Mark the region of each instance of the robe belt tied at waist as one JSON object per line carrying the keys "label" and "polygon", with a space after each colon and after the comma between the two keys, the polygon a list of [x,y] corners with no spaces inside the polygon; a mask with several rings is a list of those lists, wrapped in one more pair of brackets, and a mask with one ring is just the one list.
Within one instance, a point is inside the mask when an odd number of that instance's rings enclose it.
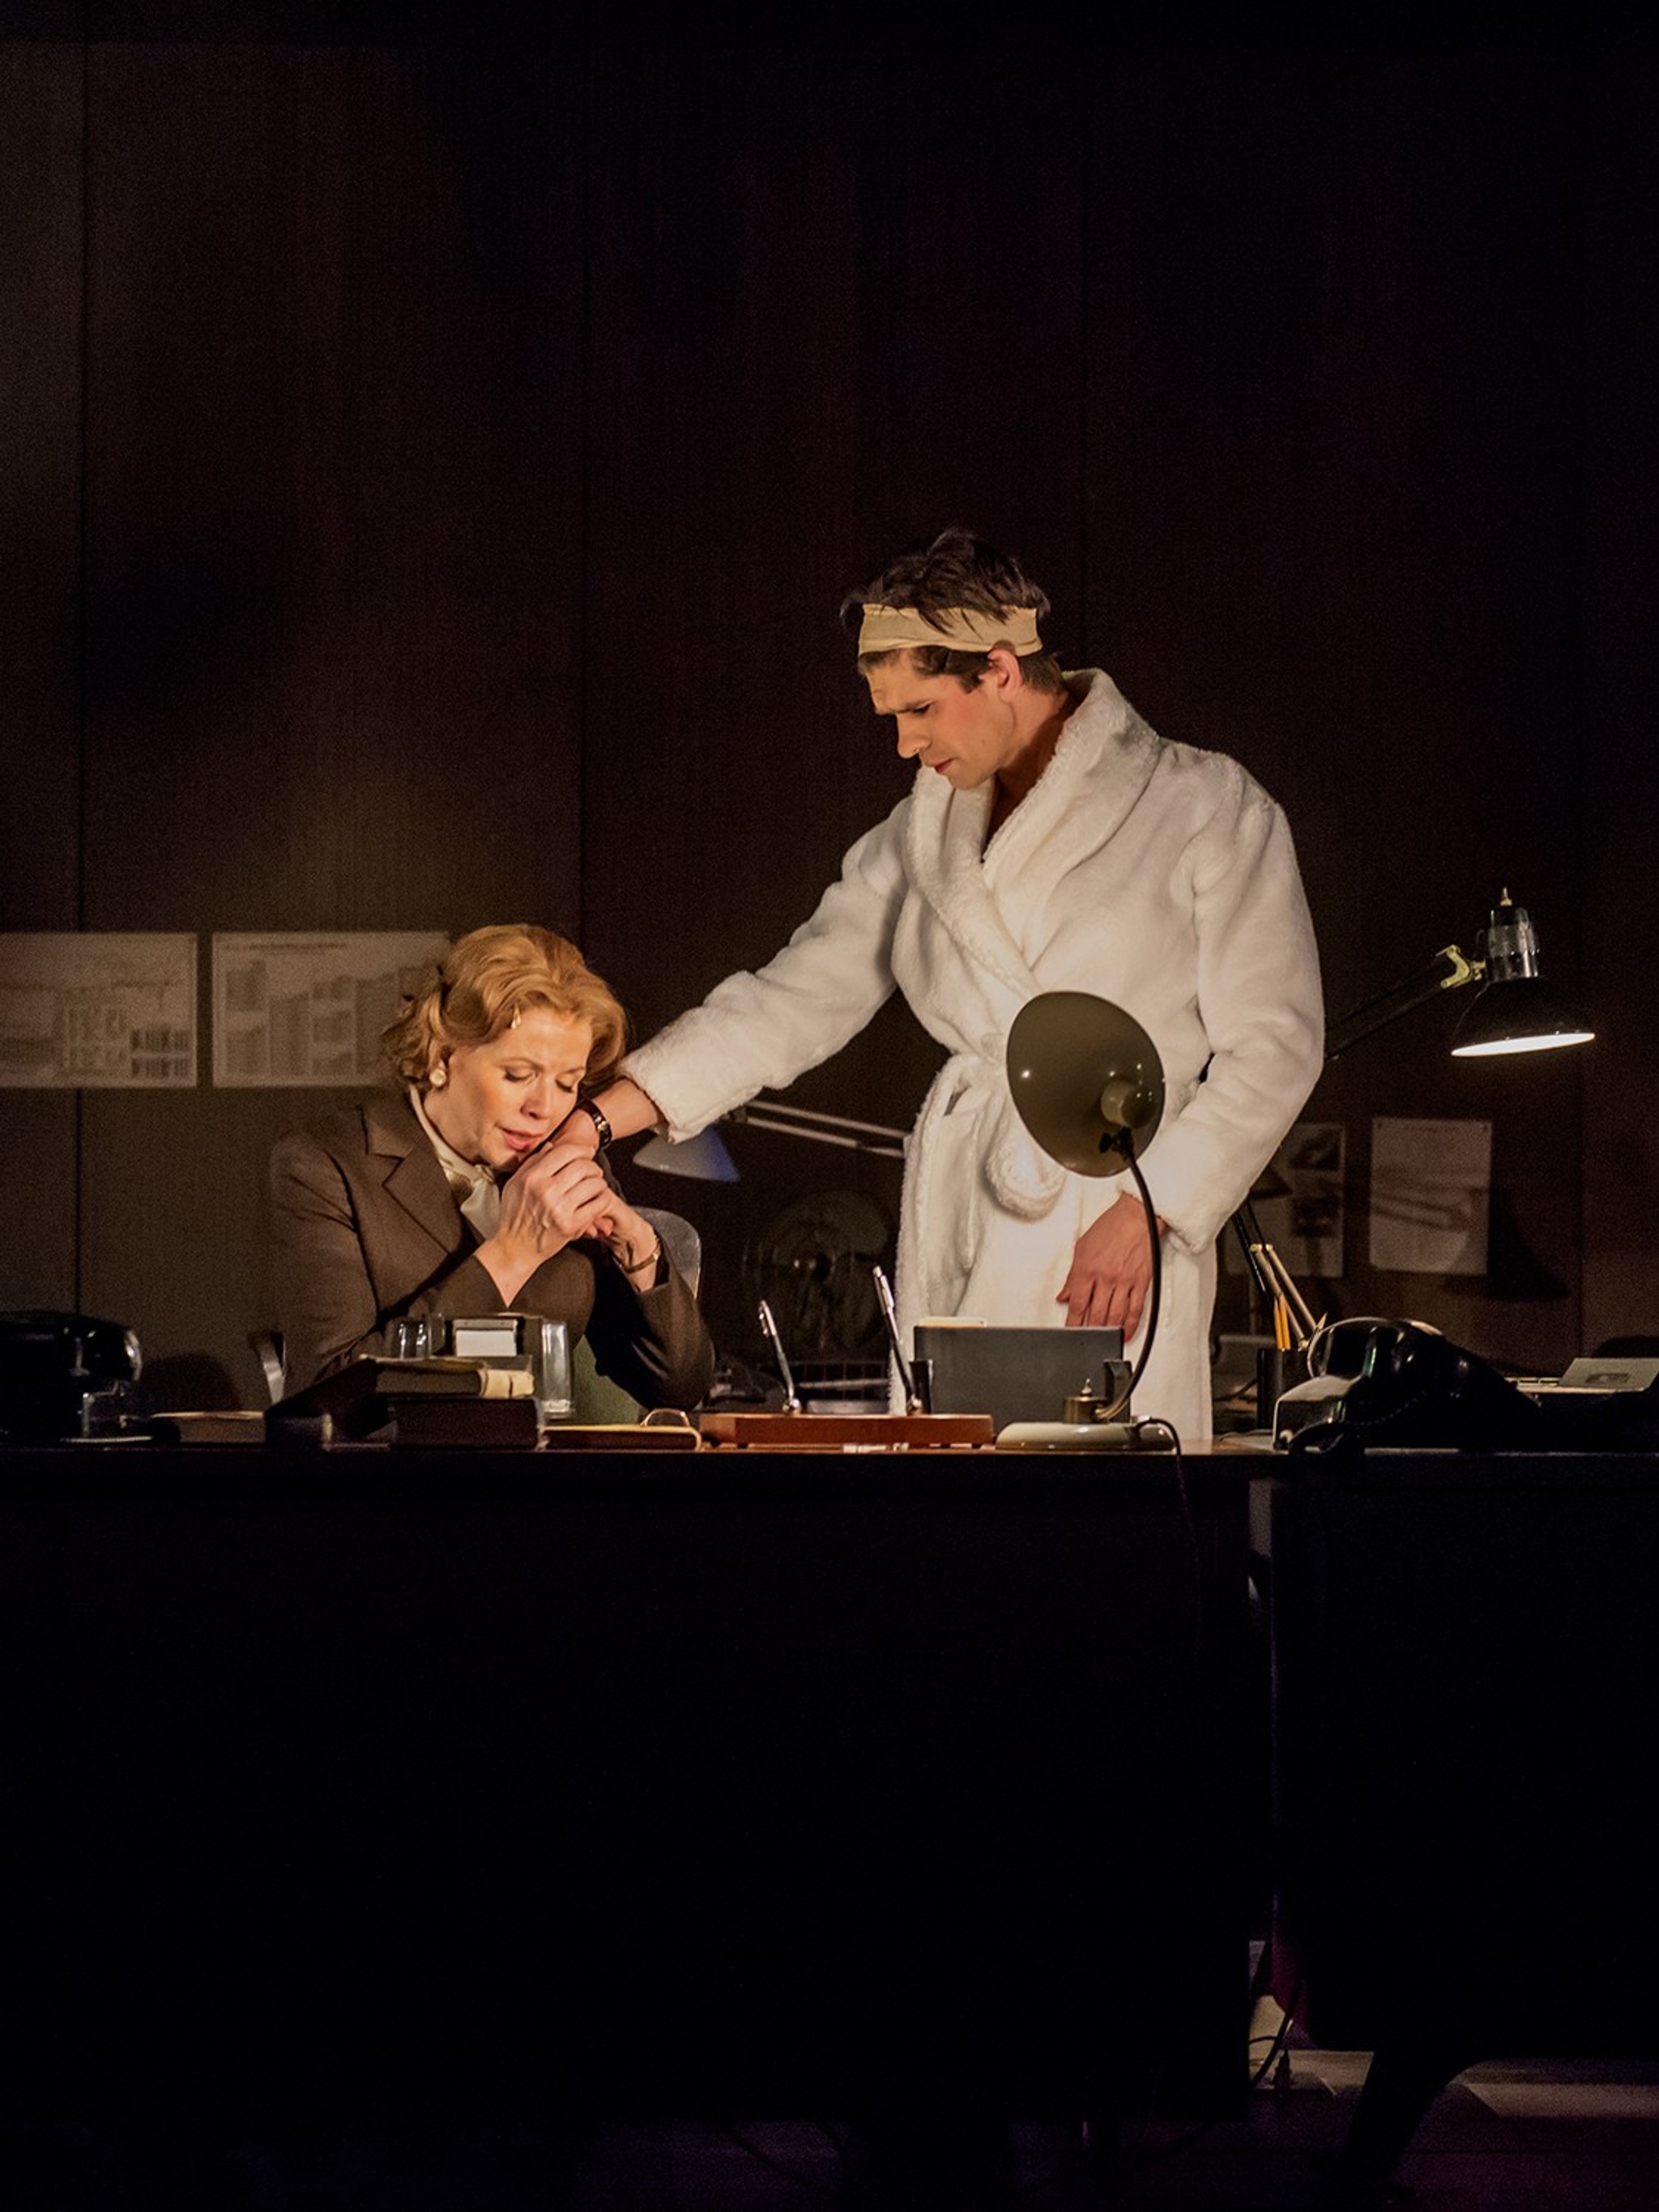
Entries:
{"label": "robe belt tied at waist", "polygon": [[1002,1061],[966,1049],[953,1055],[940,1070],[923,1106],[921,1126],[951,1114],[966,1113],[982,1118],[983,1137],[981,1152],[986,1181],[999,1204],[1020,1218],[1038,1219],[1051,1211],[1064,1188],[1065,1171],[1035,1144],[1016,1110]]}

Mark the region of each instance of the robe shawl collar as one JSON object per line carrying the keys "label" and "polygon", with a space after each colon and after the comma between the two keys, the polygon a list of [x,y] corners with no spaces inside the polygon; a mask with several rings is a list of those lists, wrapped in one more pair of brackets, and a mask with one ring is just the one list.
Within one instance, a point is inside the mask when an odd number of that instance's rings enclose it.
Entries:
{"label": "robe shawl collar", "polygon": [[960,795],[929,770],[919,773],[906,827],[906,859],[909,880],[938,915],[972,968],[1018,998],[1013,1012],[1041,988],[1003,920],[992,891],[995,877],[1039,855],[1043,873],[1055,878],[1110,841],[1139,799],[1156,766],[1162,744],[1101,671],[1085,671],[1067,681],[1087,681],[1085,695],[1067,721],[1052,761],[1032,790],[1000,830],[988,854],[982,841],[993,796],[991,787]]}

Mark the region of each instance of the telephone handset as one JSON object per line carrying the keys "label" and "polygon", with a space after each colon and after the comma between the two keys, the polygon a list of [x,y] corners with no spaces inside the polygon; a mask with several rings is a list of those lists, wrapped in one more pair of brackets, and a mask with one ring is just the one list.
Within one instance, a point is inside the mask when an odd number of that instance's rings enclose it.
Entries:
{"label": "telephone handset", "polygon": [[1275,1407],[1275,1443],[1291,1451],[1328,1450],[1347,1443],[1469,1449],[1541,1446],[1550,1441],[1555,1426],[1537,1404],[1481,1359],[1426,1325],[1371,1316],[1329,1323],[1309,1347],[1310,1380],[1284,1393]]}

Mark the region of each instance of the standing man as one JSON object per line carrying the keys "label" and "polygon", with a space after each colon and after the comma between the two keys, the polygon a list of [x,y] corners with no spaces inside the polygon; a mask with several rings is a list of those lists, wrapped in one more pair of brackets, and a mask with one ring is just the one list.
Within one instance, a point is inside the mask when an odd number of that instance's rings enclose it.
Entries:
{"label": "standing man", "polygon": [[999,1325],[1119,1325],[1134,1358],[1152,1270],[1145,1213],[1131,1181],[1071,1176],[1038,1151],[1015,1112],[1004,1068],[1006,1035],[1020,1008],[1040,992],[1078,989],[1119,1003],[1148,1030],[1166,1072],[1165,1120],[1140,1164],[1158,1216],[1164,1263],[1163,1313],[1135,1410],[1169,1419],[1189,1442],[1210,1434],[1209,1339],[1217,1237],[1300,1109],[1322,1065],[1322,1016],[1316,950],[1288,825],[1277,804],[1230,757],[1158,738],[1100,670],[1063,672],[1040,636],[1049,602],[1010,556],[954,528],[903,554],[842,611],[858,627],[858,662],[877,714],[893,717],[900,753],[920,764],[912,793],[848,850],[840,875],[787,945],[757,973],[738,973],[622,1063],[620,1078],[573,1114],[561,1133],[594,1145],[653,1126],[681,1140],[767,1088],[781,1089],[856,1035],[896,987],[949,1056],[925,1099],[908,1146],[895,1287],[902,1333],[924,1316],[973,1315]]}

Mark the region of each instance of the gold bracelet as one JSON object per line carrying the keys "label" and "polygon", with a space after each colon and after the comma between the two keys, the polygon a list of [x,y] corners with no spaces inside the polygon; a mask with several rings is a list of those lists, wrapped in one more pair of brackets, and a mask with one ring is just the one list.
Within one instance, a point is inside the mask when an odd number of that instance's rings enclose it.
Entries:
{"label": "gold bracelet", "polygon": [[654,1267],[662,1253],[661,1239],[658,1237],[648,1253],[639,1260],[624,1263],[623,1272],[630,1273],[638,1272],[648,1264]]}

